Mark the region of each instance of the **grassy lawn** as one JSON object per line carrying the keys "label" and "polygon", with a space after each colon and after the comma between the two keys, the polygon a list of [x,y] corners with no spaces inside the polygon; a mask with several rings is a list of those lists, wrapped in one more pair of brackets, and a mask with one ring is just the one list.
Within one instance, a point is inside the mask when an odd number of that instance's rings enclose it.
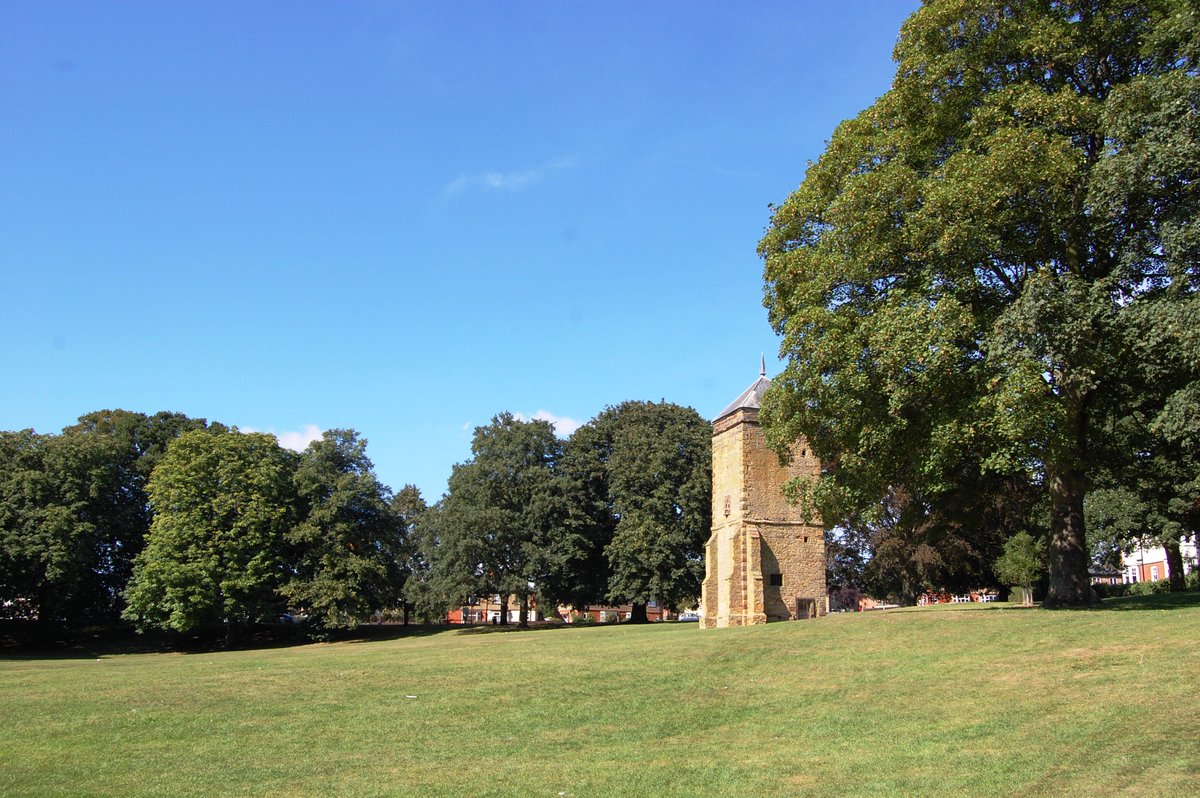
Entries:
{"label": "grassy lawn", "polygon": [[8,726],[0,753],[0,796],[719,796],[1200,795],[1200,594],[1111,600],[1103,610],[1068,612],[971,605],[831,616],[822,620],[703,632],[694,624],[577,628],[491,634],[413,634],[392,639],[212,653],[114,654],[0,658],[0,714]]}

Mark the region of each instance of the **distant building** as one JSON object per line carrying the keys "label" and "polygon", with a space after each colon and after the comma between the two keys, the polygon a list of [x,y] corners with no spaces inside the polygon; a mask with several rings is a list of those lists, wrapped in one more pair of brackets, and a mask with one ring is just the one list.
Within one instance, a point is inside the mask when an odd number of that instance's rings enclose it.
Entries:
{"label": "distant building", "polygon": [[[1156,581],[1169,578],[1166,550],[1161,546],[1147,546],[1140,542],[1135,548],[1123,555],[1123,580],[1126,584],[1139,582]],[[1180,546],[1185,574],[1190,573],[1197,568],[1197,534],[1182,538]]]}
{"label": "distant building", "polygon": [[[453,624],[486,624],[499,623],[503,613],[508,623],[520,623],[520,605],[515,596],[510,596],[503,602],[497,594],[491,596],[470,598],[463,604],[450,610],[446,617],[446,622]],[[528,613],[528,621],[533,622],[541,619],[535,597],[531,595]]]}
{"label": "distant building", "polygon": [[997,591],[990,589],[979,589],[962,593],[954,594],[942,591],[927,591],[919,596],[917,600],[917,606],[925,606],[937,604],[982,603],[996,602],[1000,599],[1000,595]]}
{"label": "distant building", "polygon": [[1123,583],[1123,576],[1121,571],[1104,566],[1093,565],[1089,567],[1089,579],[1091,585],[1118,585]]}
{"label": "distant building", "polygon": [[[576,608],[568,606],[560,606],[557,610],[557,616],[566,623],[587,622],[603,623],[622,622],[630,620],[632,612],[632,604],[620,605],[590,605],[584,608]],[[649,601],[646,610],[647,619],[652,622],[671,619],[671,614],[656,601]]]}
{"label": "distant building", "polygon": [[[451,624],[498,624],[502,615],[511,624],[519,623],[520,607],[515,595],[509,597],[502,603],[499,596],[492,595],[484,597],[471,597],[463,604],[448,611],[444,622]],[[544,620],[560,620],[567,623],[580,622],[610,623],[628,621],[631,615],[632,605],[594,605],[579,609],[568,606],[539,608],[535,595],[531,594],[528,619],[531,623]],[[671,619],[672,615],[656,601],[647,603],[647,617],[651,622]]]}
{"label": "distant building", "polygon": [[713,421],[713,453],[712,532],[705,546],[706,572],[702,588],[700,625],[705,628],[758,624],[776,620],[811,618],[828,612],[825,576],[824,527],[818,518],[804,518],[800,507],[790,504],[782,493],[783,486],[795,477],[819,477],[821,465],[804,441],[798,441],[791,449],[791,461],[785,466],[765,442],[758,415],[762,396],[769,384],[763,364],[759,378]]}

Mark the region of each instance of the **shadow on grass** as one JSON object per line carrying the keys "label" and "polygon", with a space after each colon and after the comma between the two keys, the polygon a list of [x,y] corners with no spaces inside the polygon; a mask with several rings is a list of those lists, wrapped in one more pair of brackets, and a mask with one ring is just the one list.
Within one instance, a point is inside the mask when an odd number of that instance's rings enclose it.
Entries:
{"label": "shadow on grass", "polygon": [[530,632],[564,628],[569,628],[569,625],[560,623],[531,622],[527,627],[521,627],[516,624],[488,624],[466,625],[460,626],[455,633],[461,635],[473,635],[518,632]]}
{"label": "shadow on grass", "polygon": [[95,659],[107,656],[154,653],[204,654],[222,651],[244,651],[292,647],[321,642],[359,642],[382,641],[444,633],[450,628],[444,625],[407,625],[397,624],[363,625],[351,630],[340,630],[316,636],[299,624],[263,624],[241,630],[231,638],[223,628],[214,628],[187,635],[162,632],[139,633],[127,626],[94,627],[82,629],[40,629],[34,624],[19,622],[0,623],[0,660],[37,659]]}
{"label": "shadow on grass", "polygon": [[[513,632],[523,632],[541,631],[557,629],[572,629],[577,630],[622,627],[620,628],[632,627],[641,628],[663,626],[664,622],[653,622],[637,623],[628,621],[620,623],[568,623],[549,621],[531,622],[527,628],[522,628],[515,624],[504,625],[494,624],[481,624],[464,626],[459,628],[458,634],[468,635]],[[669,620],[666,625],[677,623]]]}
{"label": "shadow on grass", "polygon": [[1095,610],[1124,611],[1167,610],[1200,606],[1200,592],[1194,591],[1166,593],[1143,596],[1129,596],[1105,599]]}
{"label": "shadow on grass", "polygon": [[[1103,599],[1097,605],[1082,607],[1065,607],[1046,610],[1050,612],[1144,611],[1168,610],[1200,606],[1200,592],[1195,591],[1165,593],[1141,596],[1128,596]],[[1039,601],[1027,606],[1019,603],[995,602],[982,605],[977,603],[937,604],[918,607],[903,607],[871,612],[932,614],[941,613],[1029,611],[1045,609]]]}
{"label": "shadow on grass", "polygon": [[316,643],[361,643],[387,641],[449,633],[469,635],[572,629],[605,628],[616,624],[569,624],[537,622],[524,629],[514,624],[465,626],[445,624],[363,624],[354,629],[321,633],[297,624],[263,624],[242,629],[230,638],[225,627],[213,627],[189,634],[158,632],[138,633],[128,625],[99,626],[79,629],[44,629],[31,622],[0,621],[0,660],[77,659],[93,659],[117,655],[158,653],[207,654],[215,652],[264,650],[301,646]]}
{"label": "shadow on grass", "polygon": [[[1092,606],[1050,608],[1049,612],[1096,612],[1119,611],[1161,611],[1200,606],[1200,592],[1188,591],[1186,592],[1167,593],[1139,596],[1129,596],[1101,599],[1099,603]],[[1009,608],[1020,608],[1020,605],[1009,605]]]}

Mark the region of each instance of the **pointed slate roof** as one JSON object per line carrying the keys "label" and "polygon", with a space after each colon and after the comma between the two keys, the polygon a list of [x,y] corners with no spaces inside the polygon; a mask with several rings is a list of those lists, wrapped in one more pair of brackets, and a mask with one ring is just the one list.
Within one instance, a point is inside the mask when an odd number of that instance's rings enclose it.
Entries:
{"label": "pointed slate roof", "polygon": [[761,397],[771,382],[765,375],[765,356],[760,362],[760,377],[744,391],[713,420],[719,420],[741,409],[757,409],[761,407]]}

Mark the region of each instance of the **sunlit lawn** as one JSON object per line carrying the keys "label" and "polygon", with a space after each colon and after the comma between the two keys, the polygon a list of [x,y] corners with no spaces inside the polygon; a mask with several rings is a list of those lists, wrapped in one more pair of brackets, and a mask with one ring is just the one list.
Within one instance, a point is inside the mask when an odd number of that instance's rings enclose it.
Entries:
{"label": "sunlit lawn", "polygon": [[384,640],[195,654],[132,654],[0,659],[0,714],[7,726],[0,752],[0,796],[418,796],[781,796],[1200,795],[1200,594],[1118,600],[1097,611],[1053,612],[994,606],[961,606],[847,615],[763,627],[702,631],[693,624],[576,628],[494,634],[443,632]]}

